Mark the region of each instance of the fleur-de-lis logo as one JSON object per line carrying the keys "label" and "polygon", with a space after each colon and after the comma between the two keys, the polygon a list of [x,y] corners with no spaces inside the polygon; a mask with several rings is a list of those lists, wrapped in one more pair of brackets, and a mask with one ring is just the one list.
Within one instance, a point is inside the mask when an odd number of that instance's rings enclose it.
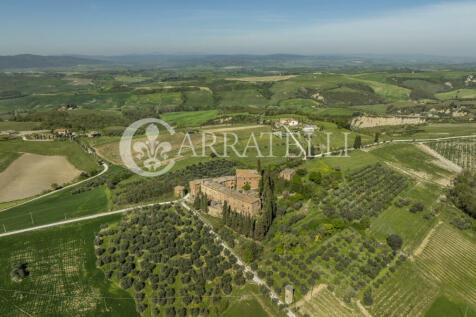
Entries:
{"label": "fleur-de-lis logo", "polygon": [[[160,142],[159,137],[159,129],[155,123],[159,124],[166,128],[167,132],[171,135],[175,133],[173,128],[163,121],[155,118],[147,118],[135,122],[128,127],[123,134],[119,145],[121,158],[125,165],[132,171],[143,176],[158,176],[163,174],[171,169],[176,161],[170,159],[167,153],[171,151],[172,147],[170,143],[164,141]],[[147,124],[145,132],[146,137],[146,141],[140,141],[132,142],[134,135],[139,128]],[[144,170],[137,165],[136,160],[142,163]],[[167,160],[167,165],[166,163],[160,159]]]}
{"label": "fleur-de-lis logo", "polygon": [[148,157],[143,163],[144,167],[151,171],[155,171],[162,165],[161,161],[157,157],[159,154],[165,161],[168,157],[167,152],[171,151],[172,145],[168,142],[159,142],[158,139],[159,134],[159,130],[155,124],[150,124],[146,129],[146,133],[147,141],[143,142],[139,141],[134,143],[133,148],[136,153],[137,151],[136,158],[141,161],[144,157]]}

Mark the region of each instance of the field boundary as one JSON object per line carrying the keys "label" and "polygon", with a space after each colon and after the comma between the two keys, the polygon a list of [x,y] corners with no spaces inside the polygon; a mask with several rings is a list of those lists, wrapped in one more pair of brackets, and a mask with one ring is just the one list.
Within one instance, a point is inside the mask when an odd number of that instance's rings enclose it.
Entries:
{"label": "field boundary", "polygon": [[141,209],[158,205],[170,204],[181,200],[172,200],[174,201],[169,201],[144,205],[135,206],[113,211],[96,214],[82,217],[75,218],[58,222],[28,228],[2,233],[0,234],[0,238],[2,237],[33,231],[54,227],[66,224],[78,222],[107,216],[122,213],[136,209]]}
{"label": "field boundary", "polygon": [[33,198],[19,204],[0,210],[0,212],[1,212],[20,206],[31,202],[48,196],[61,191],[75,186],[85,182],[93,179],[103,174],[108,171],[109,167],[107,163],[103,162],[102,164],[104,168],[101,172],[95,175],[88,178],[72,184],[65,186],[61,188]]}

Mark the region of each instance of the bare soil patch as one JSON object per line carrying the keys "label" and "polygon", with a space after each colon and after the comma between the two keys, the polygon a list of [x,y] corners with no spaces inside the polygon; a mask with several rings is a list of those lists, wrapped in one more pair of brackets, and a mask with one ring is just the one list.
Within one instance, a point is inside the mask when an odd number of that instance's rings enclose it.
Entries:
{"label": "bare soil patch", "polygon": [[73,166],[64,156],[48,156],[26,153],[10,164],[0,175],[0,202],[3,202],[21,199],[36,195],[51,188],[51,184],[55,183],[60,185],[71,181],[80,175],[80,171]]}
{"label": "bare soil patch", "polygon": [[427,244],[428,244],[429,240],[432,236],[438,227],[439,226],[442,224],[442,221],[439,221],[437,225],[430,230],[421,243],[415,250],[413,254],[413,256],[417,256],[422,253]]}
{"label": "bare soil patch", "polygon": [[410,124],[412,125],[417,124],[422,124],[426,121],[421,118],[397,117],[369,117],[361,116],[353,119],[351,125],[357,128],[367,128],[381,126],[405,125]]}
{"label": "bare soil patch", "polygon": [[253,129],[258,128],[262,128],[267,127],[264,125],[253,125],[249,126],[225,127],[213,129],[204,130],[203,132],[214,132],[212,133],[219,132],[231,132],[241,130]]}
{"label": "bare soil patch", "polygon": [[421,143],[417,144],[417,145],[420,149],[434,157],[435,157],[435,159],[432,163],[436,165],[452,172],[459,173],[462,171],[462,168],[453,162],[447,159],[426,145]]}

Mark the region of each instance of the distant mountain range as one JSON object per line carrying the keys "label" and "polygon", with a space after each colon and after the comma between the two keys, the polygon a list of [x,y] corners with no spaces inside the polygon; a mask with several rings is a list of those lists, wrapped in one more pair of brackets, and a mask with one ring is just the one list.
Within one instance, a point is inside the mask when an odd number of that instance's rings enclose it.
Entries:
{"label": "distant mountain range", "polygon": [[167,54],[143,54],[115,56],[96,56],[82,55],[60,56],[46,56],[27,54],[10,56],[0,56],[0,69],[4,70],[25,69],[31,68],[36,69],[61,67],[88,66],[94,66],[98,65],[109,66],[140,67],[168,67],[179,68],[188,67],[223,68],[227,67],[292,69],[309,68],[328,70],[345,68],[350,69],[362,69],[376,66],[385,69],[385,67],[414,67],[431,65],[441,69],[450,65],[458,67],[474,67],[476,63],[476,58],[431,56],[423,55],[373,55],[369,54],[353,55],[316,55],[312,56],[289,54],[252,55],[242,54],[226,55],[180,54],[175,55]]}
{"label": "distant mountain range", "polygon": [[15,69],[38,68],[70,67],[74,66],[85,65],[92,65],[105,64],[106,62],[83,57],[65,56],[47,56],[27,54],[20,54],[22,55],[4,56],[0,56],[0,69],[6,70],[7,69]]}

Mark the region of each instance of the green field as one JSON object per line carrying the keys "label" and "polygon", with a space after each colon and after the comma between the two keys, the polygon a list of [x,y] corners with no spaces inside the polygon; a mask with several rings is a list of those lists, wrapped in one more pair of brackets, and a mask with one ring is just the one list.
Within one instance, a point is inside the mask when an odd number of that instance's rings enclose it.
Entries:
{"label": "green field", "polygon": [[471,307],[463,303],[455,303],[450,300],[445,296],[439,296],[432,304],[428,311],[425,313],[425,317],[476,317],[476,311]]}
{"label": "green field", "polygon": [[[2,286],[0,292],[0,316],[119,316],[137,316],[134,300],[124,291],[108,283],[104,276],[103,272],[96,268],[96,258],[94,252],[94,235],[100,228],[100,224],[116,220],[121,216],[107,217],[24,234],[0,239],[0,268],[0,282]],[[29,274],[22,282],[13,282],[10,277],[11,266],[18,261],[26,263]]]}
{"label": "green field", "polygon": [[108,196],[109,196],[106,186],[101,186],[91,190],[76,194],[72,194],[75,188],[66,189],[62,191],[20,206],[14,207],[8,210],[0,212],[0,224],[4,225],[7,231],[17,230],[55,222],[78,217],[107,211],[110,205]]}
{"label": "green field", "polygon": [[430,229],[438,220],[434,217],[425,220],[424,215],[432,211],[440,193],[437,186],[432,184],[423,183],[414,185],[399,195],[397,199],[402,198],[409,200],[412,204],[416,202],[420,202],[424,204],[425,208],[423,212],[414,213],[410,212],[407,207],[400,208],[394,205],[392,205],[378,216],[372,220],[370,228],[371,233],[377,238],[382,241],[390,234],[397,234],[403,238],[403,249],[408,252],[412,251],[418,246]]}
{"label": "green field", "polygon": [[38,128],[40,124],[37,122],[25,122],[5,121],[0,121],[0,131],[8,130],[21,131],[25,131],[34,130]]}
{"label": "green field", "polygon": [[6,169],[9,165],[21,155],[20,153],[12,152],[3,152],[1,153],[0,154],[0,172],[1,172]]}
{"label": "green field", "polygon": [[66,156],[66,157],[70,163],[80,170],[88,172],[97,171],[101,170],[96,161],[88,154],[75,142],[64,141],[42,142],[24,141],[15,137],[15,139],[3,140],[0,141],[0,151],[3,152],[19,153],[23,152],[44,155],[57,155]]}
{"label": "green field", "polygon": [[476,89],[458,89],[458,90],[442,93],[435,94],[437,98],[442,100],[461,99],[476,99]]}
{"label": "green field", "polygon": [[405,168],[409,168],[416,171],[421,171],[438,178],[448,176],[449,172],[445,169],[439,167],[432,163],[434,161],[434,157],[420,150],[413,144],[391,144],[372,150],[371,153],[388,162],[395,163]]}
{"label": "green field", "polygon": [[196,127],[216,118],[218,114],[218,110],[205,110],[203,111],[181,112],[171,112],[161,115],[161,119],[171,125],[179,127]]}
{"label": "green field", "polygon": [[462,123],[458,124],[450,123],[434,123],[426,125],[419,128],[424,131],[419,131],[410,137],[417,139],[436,138],[440,138],[456,136],[472,135],[476,135],[476,123]]}

